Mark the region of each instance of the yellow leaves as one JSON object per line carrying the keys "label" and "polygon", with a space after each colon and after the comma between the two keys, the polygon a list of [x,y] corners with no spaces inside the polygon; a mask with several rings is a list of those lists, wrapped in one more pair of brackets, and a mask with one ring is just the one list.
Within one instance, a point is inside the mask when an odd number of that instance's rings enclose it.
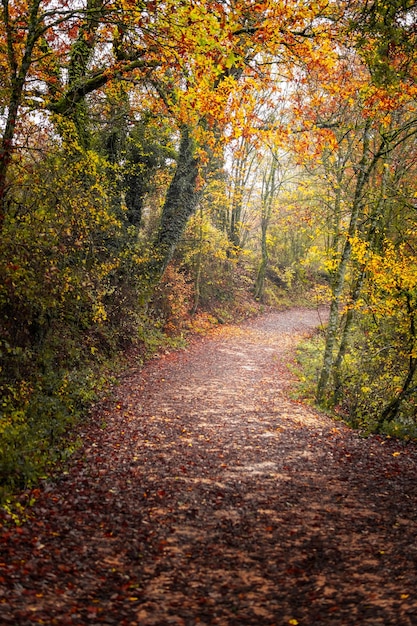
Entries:
{"label": "yellow leaves", "polygon": [[415,293],[417,289],[417,265],[414,256],[410,254],[408,246],[401,244],[396,245],[388,240],[383,241],[382,252],[372,250],[367,242],[360,240],[359,236],[350,238],[352,249],[352,257],[366,273],[368,279],[366,293],[367,306],[377,318],[386,317],[401,317],[405,307],[407,294]]}
{"label": "yellow leaves", "polygon": [[333,258],[328,258],[324,260],[323,265],[324,268],[327,272],[332,273],[336,271],[339,265],[339,260],[335,257]]}
{"label": "yellow leaves", "polygon": [[[200,139],[212,147],[214,140],[209,135],[215,126],[231,128],[230,137],[235,139],[255,132],[259,127],[258,121],[252,118],[262,90],[276,88],[276,62],[279,58],[282,67],[281,74],[292,73],[282,60],[290,56],[303,57],[308,64],[321,67],[325,74],[333,66],[334,46],[327,32],[326,21],[316,24],[316,36],[313,43],[302,37],[295,39],[293,33],[297,28],[304,29],[306,21],[313,20],[316,14],[323,16],[326,9],[322,2],[307,3],[265,1],[248,4],[240,0],[229,7],[222,2],[202,0],[191,3],[179,3],[173,0],[168,0],[161,11],[153,13],[151,30],[153,37],[152,52],[158,65],[151,74],[161,85],[166,93],[164,103],[177,123],[195,125],[202,134],[202,118],[209,129]],[[126,28],[129,28],[128,14],[135,9],[127,2]],[[239,80],[235,79],[230,71],[236,67],[240,70]],[[142,11],[144,22],[147,10]],[[330,135],[325,141],[332,143]]]}
{"label": "yellow leaves", "polygon": [[237,58],[234,52],[232,51],[231,51],[225,61],[225,67],[228,69],[230,69],[236,64]]}
{"label": "yellow leaves", "polygon": [[352,255],[359,265],[364,265],[368,262],[370,254],[370,249],[369,242],[363,240],[357,235],[355,235],[349,238],[352,251]]}
{"label": "yellow leaves", "polygon": [[102,302],[97,302],[93,304],[92,309],[92,319],[94,323],[100,324],[107,320],[107,313]]}

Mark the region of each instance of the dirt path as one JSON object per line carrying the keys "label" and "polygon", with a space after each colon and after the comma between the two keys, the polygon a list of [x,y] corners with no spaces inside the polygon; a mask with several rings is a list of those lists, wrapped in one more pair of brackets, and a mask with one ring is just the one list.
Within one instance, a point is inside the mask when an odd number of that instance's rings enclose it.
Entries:
{"label": "dirt path", "polygon": [[143,371],[129,374],[116,391],[116,397],[96,409],[93,423],[83,430],[84,445],[67,474],[38,492],[32,519],[18,529],[4,527],[0,534],[0,623],[15,626],[49,625],[226,626],[417,625],[417,446],[376,437],[365,439],[287,396],[291,375],[286,367],[296,342],[320,322],[315,311],[297,310],[267,315],[238,327],[225,327],[214,337],[195,342],[189,349],[154,360]]}

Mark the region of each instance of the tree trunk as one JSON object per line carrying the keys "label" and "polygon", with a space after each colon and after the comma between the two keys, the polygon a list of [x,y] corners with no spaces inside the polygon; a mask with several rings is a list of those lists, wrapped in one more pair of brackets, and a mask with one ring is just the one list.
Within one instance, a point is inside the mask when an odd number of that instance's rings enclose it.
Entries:
{"label": "tree trunk", "polygon": [[351,256],[351,238],[356,234],[363,201],[363,193],[371,172],[377,161],[377,155],[369,161],[370,136],[371,122],[367,121],[364,128],[362,150],[362,156],[359,164],[355,191],[353,199],[349,227],[340,260],[332,281],[332,294],[330,311],[326,337],[325,350],[322,367],[317,388],[316,399],[319,404],[324,402],[327,387],[331,376],[334,363],[334,353],[337,342],[339,315],[339,307],[345,283],[345,278]]}
{"label": "tree trunk", "polygon": [[40,33],[38,29],[39,25],[39,9],[41,0],[34,0],[30,6],[30,11],[27,29],[27,34],[22,59],[19,66],[17,60],[18,56],[15,38],[15,27],[10,18],[8,0],[3,0],[3,24],[6,34],[9,75],[11,86],[11,91],[7,109],[8,113],[4,130],[0,145],[0,232],[4,223],[6,208],[7,182],[7,176],[13,153],[18,111],[22,102],[23,89],[32,61],[33,50]]}
{"label": "tree trunk", "polygon": [[365,271],[363,267],[356,282],[351,298],[346,316],[339,347],[338,353],[334,363],[334,381],[333,404],[337,404],[340,400],[341,393],[342,389],[341,384],[341,367],[349,346],[349,342],[350,332],[354,321],[355,313],[354,307],[358,301],[360,296],[365,278]]}
{"label": "tree trunk", "polygon": [[261,260],[256,279],[254,295],[259,301],[263,300],[264,293],[265,279],[268,267],[269,257],[268,252],[267,235],[272,213],[274,201],[279,189],[283,183],[282,179],[277,181],[279,162],[277,156],[272,153],[272,160],[268,163],[268,168],[263,174],[261,198]]}
{"label": "tree trunk", "polygon": [[202,272],[203,250],[203,210],[201,206],[200,207],[199,232],[198,249],[196,262],[195,266],[194,287],[194,300],[193,305],[191,311],[192,316],[197,312],[199,304],[201,292],[201,278]]}
{"label": "tree trunk", "polygon": [[381,413],[375,432],[379,434],[382,430],[384,422],[392,422],[397,416],[402,403],[410,394],[410,387],[415,377],[417,369],[417,360],[411,356],[409,359],[409,365],[407,375],[400,392],[386,407]]}
{"label": "tree trunk", "polygon": [[266,238],[269,220],[265,219],[262,219],[261,230],[261,262],[257,274],[254,293],[254,297],[261,302],[263,301],[265,284],[265,280],[268,263],[269,259],[268,255],[267,242]]}
{"label": "tree trunk", "polygon": [[188,127],[182,127],[181,132],[181,138],[176,170],[170,185],[168,189],[159,226],[151,246],[150,256],[143,269],[144,289],[144,300],[148,300],[154,288],[158,283],[172,257],[184,231],[188,221],[197,208],[201,193],[197,186],[199,170],[199,162],[194,153],[194,141]]}
{"label": "tree trunk", "polygon": [[413,356],[417,337],[417,333],[415,315],[415,310],[413,306],[411,293],[407,293],[406,296],[407,304],[407,308],[410,324],[410,353],[407,374],[400,392],[386,407],[381,414],[375,432],[381,432],[384,422],[392,422],[397,416],[402,403],[410,394],[411,384],[415,377],[417,370],[417,358]]}

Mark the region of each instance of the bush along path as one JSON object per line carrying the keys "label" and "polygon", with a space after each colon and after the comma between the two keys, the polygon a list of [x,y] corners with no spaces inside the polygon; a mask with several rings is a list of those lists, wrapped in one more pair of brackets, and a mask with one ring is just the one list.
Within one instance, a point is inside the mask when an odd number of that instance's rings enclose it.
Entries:
{"label": "bush along path", "polygon": [[375,436],[365,440],[343,425],[287,397],[292,378],[287,367],[297,342],[319,324],[317,312],[299,309],[270,314],[236,327],[228,325],[211,337],[196,341],[186,350],[156,358],[141,371],[132,371],[121,381],[112,398],[95,407],[91,421],[81,429],[83,444],[67,471],[39,488],[28,520],[18,527],[4,521],[0,539],[0,624],[10,625],[178,625],[264,626],[305,625],[417,625],[417,456],[416,445]]}

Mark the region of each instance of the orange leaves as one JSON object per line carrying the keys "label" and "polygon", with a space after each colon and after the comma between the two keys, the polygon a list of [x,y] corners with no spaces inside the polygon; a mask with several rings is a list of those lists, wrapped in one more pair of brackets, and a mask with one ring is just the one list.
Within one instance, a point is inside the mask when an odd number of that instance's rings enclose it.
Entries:
{"label": "orange leaves", "polygon": [[[68,66],[68,58],[73,57],[81,26],[89,23],[85,6],[68,13],[68,18],[46,29],[45,36],[48,48],[39,53],[32,74],[45,87],[39,98],[56,100],[55,111],[61,110],[58,92],[67,89],[68,104],[112,81],[128,76],[133,79],[132,91],[138,91],[146,84],[147,97],[155,97],[150,108],[164,109],[178,125],[187,124],[197,128],[204,120],[205,132],[204,141],[210,142],[210,131],[235,124],[238,130],[231,133],[236,136],[252,132],[257,124],[250,121],[260,91],[272,88],[276,78],[276,62],[282,66],[281,73],[286,73],[285,64],[301,57],[309,67],[320,68],[326,73],[332,62],[332,49],[324,20],[313,25],[316,16],[325,14],[325,3],[317,2],[303,6],[299,3],[271,0],[248,2],[239,0],[230,7],[217,0],[196,0],[192,3],[167,0],[163,3],[150,2],[140,5],[132,0],[120,0],[106,4],[106,13],[100,16],[100,27],[94,30],[94,46],[91,40],[91,72],[101,77],[94,83],[88,73],[82,77],[87,87],[79,86],[77,92],[64,84],[62,69]],[[20,2],[21,13],[27,20],[28,4]],[[315,37],[303,37],[304,30]]]}

